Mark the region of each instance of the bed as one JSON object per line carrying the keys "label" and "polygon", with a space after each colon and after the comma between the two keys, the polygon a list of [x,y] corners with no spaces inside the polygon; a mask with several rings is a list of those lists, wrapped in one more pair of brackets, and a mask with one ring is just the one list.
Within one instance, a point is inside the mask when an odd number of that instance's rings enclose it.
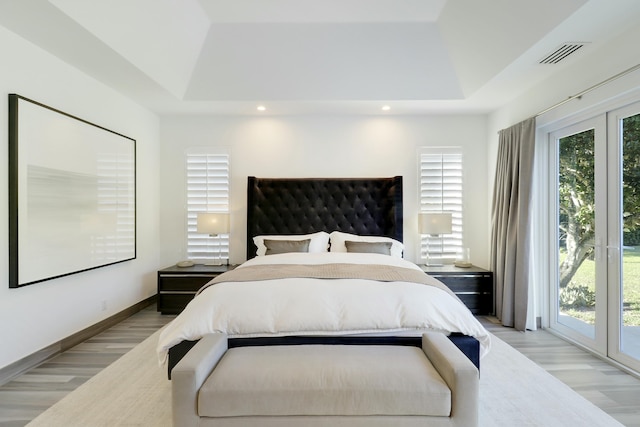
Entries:
{"label": "bed", "polygon": [[[212,332],[227,333],[229,348],[243,346],[317,344],[404,345],[420,346],[422,331],[441,330],[479,369],[481,357],[490,349],[489,335],[458,299],[441,284],[402,258],[403,241],[402,176],[388,178],[310,179],[280,179],[247,177],[247,262],[233,271],[220,276],[197,296],[163,331],[158,344],[158,358],[170,371],[201,337]],[[384,270],[374,277],[359,278],[363,270]],[[280,275],[286,265],[308,269]],[[389,269],[399,270],[408,276],[389,276]],[[405,325],[403,317],[409,317],[413,323]],[[347,243],[357,252],[348,252]],[[374,250],[388,253],[365,253]],[[431,308],[419,305],[421,300]]]}

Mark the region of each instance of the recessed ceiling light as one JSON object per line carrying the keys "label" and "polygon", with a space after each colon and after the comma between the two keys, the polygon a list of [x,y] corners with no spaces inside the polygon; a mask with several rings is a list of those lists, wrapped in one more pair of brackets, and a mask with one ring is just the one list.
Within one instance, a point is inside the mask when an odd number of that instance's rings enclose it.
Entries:
{"label": "recessed ceiling light", "polygon": [[257,106],[257,110],[260,111],[265,111],[266,109],[266,107],[262,105],[258,105],[260,106]]}
{"label": "recessed ceiling light", "polygon": [[391,109],[389,105],[384,105],[382,108],[383,111],[389,111]]}

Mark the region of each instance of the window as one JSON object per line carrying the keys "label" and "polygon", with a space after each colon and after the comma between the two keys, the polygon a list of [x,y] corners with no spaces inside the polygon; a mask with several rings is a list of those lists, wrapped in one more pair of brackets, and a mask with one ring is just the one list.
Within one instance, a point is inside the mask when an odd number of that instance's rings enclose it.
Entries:
{"label": "window", "polygon": [[229,236],[225,234],[214,237],[196,232],[197,212],[229,212],[229,154],[209,153],[201,151],[195,151],[186,153],[187,241],[187,259],[209,260],[214,259],[229,260]]}
{"label": "window", "polygon": [[442,235],[442,246],[428,242],[429,236],[423,235],[421,241],[421,255],[422,259],[429,257],[441,258],[446,261],[453,261],[461,254],[463,245],[463,156],[460,148],[432,148],[423,148],[420,152],[420,213],[437,212],[448,212],[452,214],[452,234]]}

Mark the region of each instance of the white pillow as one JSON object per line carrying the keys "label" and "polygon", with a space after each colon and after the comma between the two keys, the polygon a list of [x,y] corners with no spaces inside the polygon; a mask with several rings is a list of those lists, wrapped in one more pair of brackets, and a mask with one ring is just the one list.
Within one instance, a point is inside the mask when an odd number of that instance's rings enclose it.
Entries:
{"label": "white pillow", "polygon": [[368,242],[391,242],[392,244],[390,251],[390,255],[395,257],[402,258],[403,251],[404,247],[402,243],[392,238],[380,236],[363,236],[335,231],[329,235],[331,244],[330,249],[331,252],[347,252],[345,241]]}
{"label": "white pillow", "polygon": [[257,248],[256,256],[264,256],[267,248],[264,243],[264,239],[271,240],[287,240],[296,241],[310,239],[308,251],[310,253],[328,252],[329,234],[325,232],[319,232],[305,235],[265,235],[255,236],[253,240]]}

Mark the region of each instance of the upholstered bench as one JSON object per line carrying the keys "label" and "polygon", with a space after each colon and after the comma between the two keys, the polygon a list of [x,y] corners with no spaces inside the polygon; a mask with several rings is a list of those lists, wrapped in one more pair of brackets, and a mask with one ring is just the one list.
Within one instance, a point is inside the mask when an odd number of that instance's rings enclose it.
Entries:
{"label": "upholstered bench", "polygon": [[461,351],[442,334],[428,333],[423,336],[422,348],[407,346],[323,345],[269,346],[228,348],[225,334],[214,334],[204,337],[172,370],[173,426],[368,426],[477,426],[479,374],[476,368]]}

